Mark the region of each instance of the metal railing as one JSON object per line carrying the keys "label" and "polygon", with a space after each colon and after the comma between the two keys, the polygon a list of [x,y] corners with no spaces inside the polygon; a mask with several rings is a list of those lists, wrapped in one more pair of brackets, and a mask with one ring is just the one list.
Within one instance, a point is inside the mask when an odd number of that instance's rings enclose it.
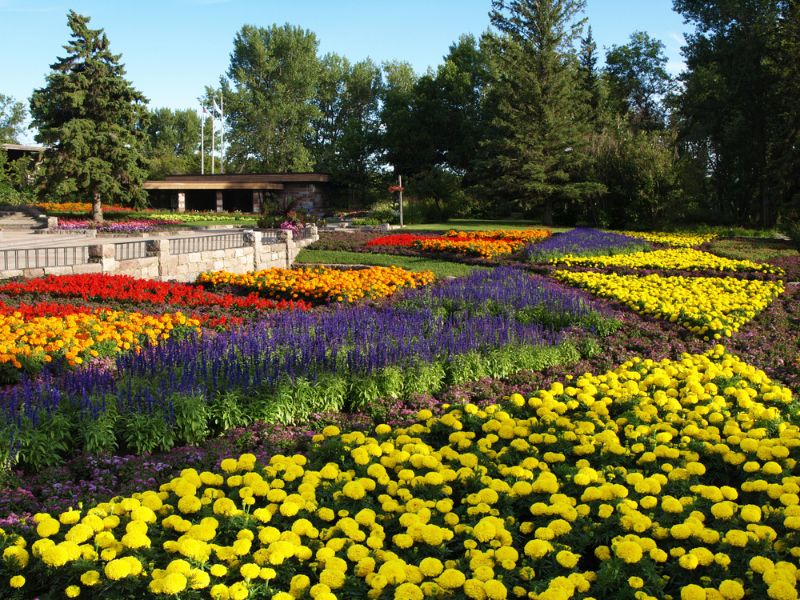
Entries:
{"label": "metal railing", "polygon": [[218,234],[213,235],[181,238],[175,238],[169,239],[170,254],[183,254],[207,251],[221,250],[244,247],[248,245],[246,234],[242,232]]}
{"label": "metal railing", "polygon": [[277,244],[282,242],[286,238],[284,238],[282,230],[266,230],[261,233],[261,240],[263,245]]}
{"label": "metal railing", "polygon": [[38,268],[46,268],[86,264],[90,262],[89,246],[66,246],[60,247],[10,249],[0,250],[0,271],[7,271]]}
{"label": "metal railing", "polygon": [[149,256],[148,249],[148,245],[147,241],[134,241],[130,242],[119,242],[114,244],[115,250],[115,259],[118,261],[137,259],[144,258]]}

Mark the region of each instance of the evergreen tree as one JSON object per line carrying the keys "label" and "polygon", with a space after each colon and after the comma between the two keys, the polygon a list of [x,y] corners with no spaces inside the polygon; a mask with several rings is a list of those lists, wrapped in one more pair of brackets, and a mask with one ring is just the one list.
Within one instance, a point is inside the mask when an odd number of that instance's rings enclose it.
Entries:
{"label": "evergreen tree", "polygon": [[586,143],[589,128],[585,116],[583,95],[579,93],[577,61],[572,45],[579,35],[582,21],[578,18],[585,6],[585,0],[493,0],[491,22],[499,32],[491,38],[496,65],[496,76],[492,86],[496,114],[491,125],[491,138],[486,142],[488,159],[485,166],[486,178],[492,177],[492,185],[516,206],[528,212],[541,208],[545,223],[551,222],[555,205],[581,204],[587,197],[601,192],[603,186],[585,179]]}
{"label": "evergreen tree", "polygon": [[581,38],[579,57],[579,64],[580,84],[587,99],[589,123],[597,130],[601,123],[601,107],[602,100],[601,89],[601,81],[597,67],[597,47],[593,37],[591,25],[589,26],[586,37]]}
{"label": "evergreen tree", "polygon": [[89,29],[89,18],[70,11],[67,17],[72,39],[64,47],[68,54],[52,65],[44,88],[35,90],[31,99],[32,125],[38,129],[37,141],[47,147],[41,164],[42,192],[54,198],[79,200],[92,199],[94,221],[102,221],[102,200],[140,202],[147,198],[142,186],[147,174],[143,159],[144,128],[146,121],[146,98],[125,79],[125,71],[119,56],[111,53],[108,39],[102,29]]}

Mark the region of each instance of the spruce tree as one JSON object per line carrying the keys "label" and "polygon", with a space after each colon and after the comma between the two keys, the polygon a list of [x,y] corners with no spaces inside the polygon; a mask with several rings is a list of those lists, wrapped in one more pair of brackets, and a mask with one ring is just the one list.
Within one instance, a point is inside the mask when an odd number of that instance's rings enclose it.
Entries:
{"label": "spruce tree", "polygon": [[599,129],[601,122],[601,104],[602,100],[599,75],[597,67],[597,46],[594,40],[591,26],[589,26],[586,37],[581,38],[579,58],[579,73],[581,85],[586,97],[588,108],[588,118],[594,129]]}
{"label": "spruce tree", "polygon": [[527,212],[540,209],[545,223],[552,221],[554,207],[581,203],[586,197],[602,191],[603,186],[585,179],[587,157],[585,150],[589,129],[573,43],[579,37],[582,21],[579,17],[584,8],[585,0],[492,0],[491,21],[497,32],[492,38],[493,55],[496,62],[491,93],[495,95],[495,116],[491,124],[492,134],[487,143],[488,157],[487,172],[493,174],[493,185],[513,204]]}
{"label": "spruce tree", "polygon": [[41,168],[43,194],[59,199],[84,200],[91,197],[94,221],[102,221],[102,201],[140,202],[147,198],[142,186],[147,174],[144,162],[144,148],[147,99],[126,80],[124,67],[120,62],[120,55],[111,54],[108,39],[102,29],[89,29],[89,18],[70,11],[67,17],[72,39],[64,46],[67,54],[52,65],[43,88],[35,90],[31,99],[32,125],[38,129],[36,140],[46,146]]}

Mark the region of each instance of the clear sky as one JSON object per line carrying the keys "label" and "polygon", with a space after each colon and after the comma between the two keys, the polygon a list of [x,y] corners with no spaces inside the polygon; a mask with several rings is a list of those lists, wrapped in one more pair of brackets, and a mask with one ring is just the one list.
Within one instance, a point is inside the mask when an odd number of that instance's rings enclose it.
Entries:
{"label": "clear sky", "polygon": [[[406,60],[420,73],[439,64],[451,44],[463,33],[479,34],[488,28],[490,0],[0,0],[0,92],[26,102],[34,89],[42,86],[51,63],[64,53],[62,47],[69,37],[65,16],[70,8],[93,18],[89,26],[106,29],[114,53],[121,53],[129,79],[150,101],[151,107],[195,108],[205,85],[215,85],[227,68],[234,35],[245,23],[260,26],[289,23],[309,29],[318,36],[320,53],[335,52],[355,61],[370,57],[378,63],[390,60]],[[625,43],[633,31],[642,29],[665,44],[671,73],[677,74],[683,66],[680,51],[686,26],[672,8],[672,0],[587,0],[587,15],[600,49]]]}

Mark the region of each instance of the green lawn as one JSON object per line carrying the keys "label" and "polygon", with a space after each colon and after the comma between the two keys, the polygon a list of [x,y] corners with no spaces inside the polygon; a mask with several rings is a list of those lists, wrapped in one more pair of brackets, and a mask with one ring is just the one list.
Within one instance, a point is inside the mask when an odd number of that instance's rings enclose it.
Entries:
{"label": "green lawn", "polygon": [[789,241],[784,240],[759,238],[747,239],[722,239],[714,240],[709,244],[709,248],[714,254],[733,259],[747,259],[762,262],[777,258],[797,256],[798,252]]}
{"label": "green lawn", "polygon": [[342,251],[302,249],[296,260],[296,264],[357,264],[377,266],[397,266],[413,271],[432,271],[438,277],[453,276],[457,277],[467,275],[477,269],[486,269],[482,267],[420,257]]}
{"label": "green lawn", "polygon": [[572,227],[546,227],[539,223],[528,220],[486,220],[464,219],[452,219],[445,223],[432,223],[408,225],[403,228],[403,231],[446,231],[452,229],[463,231],[510,229],[536,229],[547,228],[554,232],[567,231]]}

